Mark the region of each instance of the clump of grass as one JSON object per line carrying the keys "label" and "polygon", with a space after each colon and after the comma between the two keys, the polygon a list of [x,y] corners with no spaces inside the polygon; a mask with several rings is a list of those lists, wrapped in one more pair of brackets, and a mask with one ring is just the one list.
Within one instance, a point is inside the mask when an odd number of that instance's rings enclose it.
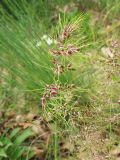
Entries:
{"label": "clump of grass", "polygon": [[[5,71],[1,75],[7,84],[12,78],[14,84],[13,88],[23,89],[22,92],[27,91],[30,93],[35,93],[37,99],[40,99],[44,92],[45,85],[60,84],[60,85],[68,83],[72,84],[74,82],[80,82],[78,77],[76,76],[77,71],[71,71],[79,69],[79,62],[76,63],[74,59],[81,57],[80,63],[87,63],[87,67],[89,61],[87,57],[80,53],[80,49],[85,48],[85,46],[91,45],[84,32],[84,29],[82,30],[84,23],[86,20],[85,16],[82,15],[78,17],[72,19],[69,23],[66,17],[63,23],[60,19],[58,27],[60,32],[56,33],[60,36],[57,38],[58,42],[57,46],[53,43],[51,47],[49,47],[44,41],[40,47],[36,45],[34,41],[36,41],[38,37],[34,35],[38,34],[42,35],[44,28],[39,28],[39,32],[34,27],[32,32],[29,31],[27,27],[24,23],[25,17],[29,16],[30,10],[26,7],[27,3],[25,3],[25,6],[22,12],[24,12],[24,17],[20,10],[13,12],[13,14],[17,17],[18,15],[22,17],[19,19],[15,19],[14,16],[8,15],[2,7],[1,12],[2,16],[0,33],[1,37],[0,41],[1,43],[1,69]],[[75,56],[64,56],[60,55],[55,58],[55,56],[51,55],[49,51],[50,48],[56,48],[59,47],[60,52],[68,53],[69,55],[75,53]],[[14,8],[17,10],[16,5],[18,4],[11,3],[9,0],[7,3],[12,11]],[[53,56],[55,61],[59,61],[58,62],[56,70],[57,74],[55,74],[54,65],[55,65],[52,60]],[[37,18],[36,12],[36,8],[31,8],[33,15]],[[59,75],[58,72],[62,72],[62,66],[66,71]],[[30,24],[30,16],[26,21],[26,23]],[[32,23],[36,25],[36,20],[34,23],[31,18]],[[22,8],[23,3],[19,6]],[[37,25],[39,27],[39,21]],[[80,54],[76,54],[77,51]],[[72,60],[74,64],[71,64]],[[59,33],[63,31],[64,29],[63,33]],[[65,36],[66,38],[62,37]]]}
{"label": "clump of grass", "polygon": [[[24,96],[20,98],[22,98],[26,101],[25,103],[29,101],[28,105],[26,105],[24,110],[30,111],[29,104],[33,104],[33,100],[37,103],[37,107],[39,107],[39,112],[51,125],[54,133],[51,140],[52,146],[49,147],[48,152],[46,159],[52,156],[56,159],[60,156],[59,143],[59,137],[62,137],[61,133],[64,129],[64,135],[68,136],[70,132],[74,131],[80,127],[81,115],[81,110],[85,107],[90,106],[90,100],[89,93],[94,90],[92,88],[93,83],[94,71],[92,63],[89,56],[84,53],[94,45],[93,36],[89,24],[89,20],[88,15],[81,14],[74,17],[73,18],[61,15],[58,22],[57,26],[50,29],[51,36],[46,32],[43,24],[39,21],[30,21],[30,16],[27,20],[27,10],[24,14],[24,18],[19,19],[15,19],[9,15],[3,14],[3,18],[1,21],[0,37],[1,49],[1,54],[0,65],[2,69],[1,76],[5,84],[9,84],[10,80],[13,82],[11,86],[11,92],[23,93]],[[32,22],[32,26],[38,26],[29,30],[29,26]],[[8,107],[6,103],[7,108],[12,104],[13,104],[11,100]],[[16,102],[16,107],[14,103],[15,109],[19,106]],[[22,17],[22,13],[18,11],[20,16]],[[37,20],[39,18],[35,15]]]}

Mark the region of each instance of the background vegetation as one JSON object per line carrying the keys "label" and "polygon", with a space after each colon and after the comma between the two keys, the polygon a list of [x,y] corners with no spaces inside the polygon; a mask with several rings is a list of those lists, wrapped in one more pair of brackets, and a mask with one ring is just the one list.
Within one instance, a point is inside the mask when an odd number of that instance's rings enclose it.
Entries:
{"label": "background vegetation", "polygon": [[119,140],[120,132],[120,83],[120,29],[119,31],[120,24],[119,20],[120,4],[120,0],[90,0],[44,0],[17,0],[13,1],[9,0],[2,0],[0,3],[0,98],[0,159],[17,160],[39,159],[48,160],[70,159],[71,160],[77,159],[86,160],[115,160],[120,158],[120,144]]}

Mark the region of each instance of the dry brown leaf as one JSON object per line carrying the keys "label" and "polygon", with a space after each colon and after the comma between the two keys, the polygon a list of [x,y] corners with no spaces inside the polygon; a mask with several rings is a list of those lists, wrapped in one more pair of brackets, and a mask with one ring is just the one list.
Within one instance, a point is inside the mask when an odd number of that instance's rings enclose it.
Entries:
{"label": "dry brown leaf", "polygon": [[105,57],[112,58],[114,57],[114,53],[112,51],[109,47],[102,47],[101,50],[102,53]]}
{"label": "dry brown leaf", "polygon": [[33,150],[34,150],[36,154],[36,158],[37,157],[41,159],[44,158],[44,150],[40,149],[36,147],[34,147]]}
{"label": "dry brown leaf", "polygon": [[27,127],[31,127],[31,123],[23,122],[24,123],[19,123],[18,126],[23,128],[24,129],[29,128]]}
{"label": "dry brown leaf", "polygon": [[118,146],[114,149],[111,151],[111,154],[115,157],[116,157],[117,160],[120,159],[120,145]]}
{"label": "dry brown leaf", "polygon": [[15,117],[16,114],[15,111],[10,111],[6,113],[6,118],[10,119]]}
{"label": "dry brown leaf", "polygon": [[35,118],[38,117],[34,114],[30,113],[26,115],[26,120],[31,121]]}
{"label": "dry brown leaf", "polygon": [[17,115],[15,119],[17,123],[20,123],[25,121],[25,119],[23,115]]}
{"label": "dry brown leaf", "polygon": [[33,132],[39,135],[42,134],[44,134],[44,131],[40,124],[40,120],[38,119],[34,121],[31,127],[32,127]]}

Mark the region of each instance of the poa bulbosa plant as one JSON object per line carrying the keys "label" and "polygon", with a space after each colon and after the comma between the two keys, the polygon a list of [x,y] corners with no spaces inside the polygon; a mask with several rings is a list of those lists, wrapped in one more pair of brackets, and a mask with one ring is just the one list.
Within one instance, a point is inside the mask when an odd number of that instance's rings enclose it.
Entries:
{"label": "poa bulbosa plant", "polygon": [[[34,100],[40,108],[41,114],[45,113],[45,115],[49,116],[51,120],[57,119],[61,121],[66,121],[65,117],[69,117],[67,113],[71,114],[75,105],[80,102],[81,105],[88,105],[89,103],[88,93],[92,87],[93,78],[92,76],[94,72],[89,56],[83,53],[89,50],[94,43],[93,41],[91,29],[89,25],[89,15],[81,14],[73,17],[64,15],[59,16],[58,24],[54,27],[50,29],[50,34],[43,33],[45,29],[42,21],[37,21],[37,23],[33,20],[31,26],[31,11],[26,7],[27,3],[25,3],[24,10],[18,10],[16,5],[16,3],[9,6],[13,7],[11,8],[19,11],[14,13],[15,17],[19,16],[21,18],[17,19],[11,15],[6,13],[6,12],[2,7],[0,12],[2,16],[0,32],[1,56],[0,62],[1,70],[1,78],[3,79],[4,83],[9,84],[8,82],[12,82],[13,92],[17,90],[17,93],[21,92],[32,97],[30,101]],[[36,12],[35,7],[32,11],[33,18],[38,20],[39,15],[35,14]],[[8,1],[10,4],[12,2]],[[21,5],[18,7],[22,7]]]}

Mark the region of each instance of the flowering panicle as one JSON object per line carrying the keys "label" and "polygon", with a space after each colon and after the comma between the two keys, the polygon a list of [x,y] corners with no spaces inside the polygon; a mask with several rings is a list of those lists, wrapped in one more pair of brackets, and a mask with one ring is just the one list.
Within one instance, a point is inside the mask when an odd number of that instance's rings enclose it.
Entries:
{"label": "flowering panicle", "polygon": [[68,39],[73,31],[75,30],[75,26],[73,25],[69,25],[65,26],[65,27],[61,35],[59,36],[58,41],[60,43],[64,43],[66,39]]}
{"label": "flowering panicle", "polygon": [[60,47],[58,50],[55,50],[51,49],[50,52],[54,55],[59,55],[68,56],[74,54],[79,51],[79,48],[78,48],[73,45],[69,45],[65,48]]}
{"label": "flowering panicle", "polygon": [[41,99],[41,104],[44,109],[45,107],[45,106],[48,98],[49,99],[50,99],[57,96],[58,94],[59,86],[55,84],[50,84],[52,85],[46,85],[46,87],[43,95]]}
{"label": "flowering panicle", "polygon": [[[68,24],[70,25],[66,25],[56,41],[56,48],[58,49],[50,49],[50,53],[51,53],[53,57],[52,62],[54,66],[54,73],[58,75],[58,76],[67,70],[74,70],[74,69],[71,63],[68,63],[64,66],[60,60],[59,57],[62,56],[70,56],[78,52],[79,50],[79,48],[73,44],[67,44],[67,46],[65,42],[70,38],[71,35],[72,37],[73,30],[74,32],[77,28],[77,25],[75,24]],[[60,88],[58,85],[54,84],[50,85],[47,85],[45,89],[44,93],[41,99],[41,103],[43,108],[45,107],[47,99],[51,100],[50,99],[57,96],[58,94],[58,92]]]}
{"label": "flowering panicle", "polygon": [[74,31],[77,29],[77,25],[66,25],[64,28],[62,33],[58,36],[56,48],[58,49],[50,49],[50,52],[53,56],[54,72],[54,73],[58,75],[61,74],[67,70],[69,70],[73,69],[72,64],[68,64],[65,66],[63,66],[59,60],[59,56],[70,56],[78,52],[79,50],[80,49],[73,44],[67,44],[66,46],[65,41],[69,39],[73,32]]}

